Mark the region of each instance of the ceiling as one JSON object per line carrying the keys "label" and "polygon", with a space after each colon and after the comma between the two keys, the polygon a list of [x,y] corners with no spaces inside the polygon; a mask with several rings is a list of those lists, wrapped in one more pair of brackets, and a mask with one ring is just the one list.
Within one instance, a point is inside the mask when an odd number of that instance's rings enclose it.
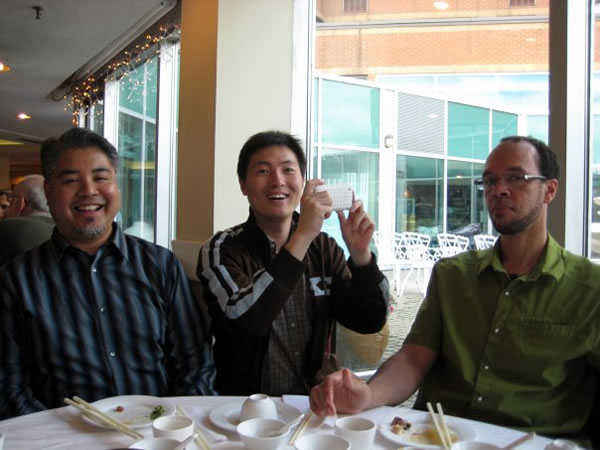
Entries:
{"label": "ceiling", "polygon": [[[10,72],[0,72],[0,157],[10,158],[11,177],[29,173],[39,165],[39,144],[46,138],[59,135],[71,126],[71,112],[65,110],[66,100],[62,100],[62,94],[52,95],[57,88],[74,74],[86,74],[99,68],[99,64],[105,63],[127,44],[173,7],[176,2],[168,0],[0,0],[0,61],[11,66]],[[26,112],[32,119],[24,121],[17,119],[16,114]],[[2,139],[19,142],[24,145],[2,145]],[[41,7],[39,19],[36,16],[35,5]]]}

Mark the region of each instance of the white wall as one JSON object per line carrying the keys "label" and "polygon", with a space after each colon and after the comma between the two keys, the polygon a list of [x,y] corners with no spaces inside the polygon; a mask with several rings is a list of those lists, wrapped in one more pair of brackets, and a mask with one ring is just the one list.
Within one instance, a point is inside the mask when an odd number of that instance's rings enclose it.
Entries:
{"label": "white wall", "polygon": [[[294,21],[299,9],[293,0],[220,0],[218,10],[217,71],[215,145],[214,229],[219,230],[244,221],[248,212],[248,202],[240,192],[236,172],[237,157],[240,149],[248,137],[257,132],[272,129],[297,132],[298,127],[292,127],[292,93],[293,71],[304,70],[306,79],[306,67],[301,64],[294,65],[293,50],[294,37],[292,32]],[[304,111],[302,117],[307,117]]]}

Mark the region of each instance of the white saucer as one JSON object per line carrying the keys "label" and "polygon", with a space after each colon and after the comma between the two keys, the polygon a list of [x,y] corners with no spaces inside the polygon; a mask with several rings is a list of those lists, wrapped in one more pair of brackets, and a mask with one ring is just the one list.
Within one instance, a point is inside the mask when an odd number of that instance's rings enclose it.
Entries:
{"label": "white saucer", "polygon": [[[240,412],[242,404],[245,399],[227,403],[219,406],[212,409],[209,415],[210,421],[216,426],[224,430],[236,432],[236,428],[240,421]],[[278,419],[288,422],[294,419],[300,415],[301,411],[294,407],[286,404],[280,401],[275,401],[278,415]]]}
{"label": "white saucer", "polygon": [[[166,416],[175,414],[175,407],[171,402],[166,399],[152,396],[138,395],[125,395],[106,398],[90,403],[105,414],[115,419],[133,429],[137,429],[147,427],[151,425],[153,419],[149,417],[150,413],[158,406],[162,406],[164,410],[162,416]],[[82,419],[89,423],[99,427],[108,428],[108,427],[82,414]],[[122,411],[117,411],[118,407],[122,408]]]}

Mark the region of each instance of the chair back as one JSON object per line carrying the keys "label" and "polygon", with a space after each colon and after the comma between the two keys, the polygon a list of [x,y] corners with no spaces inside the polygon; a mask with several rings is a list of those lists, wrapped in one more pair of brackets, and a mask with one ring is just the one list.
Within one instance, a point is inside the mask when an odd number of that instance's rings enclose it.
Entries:
{"label": "chair back", "polygon": [[377,252],[377,259],[378,265],[383,266],[390,266],[395,264],[396,256],[395,258],[394,247],[395,233],[391,232],[385,232],[377,230],[373,234],[373,239]]}
{"label": "chair back", "polygon": [[481,250],[493,247],[497,238],[497,237],[492,235],[486,234],[478,234],[474,236],[475,245],[478,250]]}
{"label": "chair back", "polygon": [[430,243],[430,236],[423,234],[412,232],[404,232],[402,233],[397,233],[396,236],[394,248],[397,262],[410,264],[419,262],[425,258],[426,251]]}
{"label": "chair back", "polygon": [[448,233],[438,233],[437,237],[442,256],[447,257],[455,255],[459,253],[467,250],[469,245],[469,238],[460,235]]}

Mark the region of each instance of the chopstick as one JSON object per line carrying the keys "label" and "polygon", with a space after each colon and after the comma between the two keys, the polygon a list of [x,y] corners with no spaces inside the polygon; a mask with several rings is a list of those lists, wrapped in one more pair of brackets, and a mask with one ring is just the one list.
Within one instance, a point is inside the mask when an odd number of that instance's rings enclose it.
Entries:
{"label": "chopstick", "polygon": [[[445,450],[449,450],[451,443],[450,439],[450,445],[447,441],[447,437],[445,433],[444,434],[444,429],[442,425],[438,422],[438,418],[434,411],[431,403],[427,401],[427,407],[441,442],[442,446]],[[443,421],[445,422],[444,416],[441,416]],[[437,406],[440,406],[439,402]]]}
{"label": "chopstick", "polygon": [[447,423],[442,407],[441,403],[437,402],[436,405],[439,417],[441,418],[441,425],[447,441],[448,447],[451,447],[453,443],[451,435],[448,428]]}
{"label": "chopstick", "polygon": [[[194,432],[195,436],[194,440],[197,445],[202,449],[206,450],[210,450],[210,446],[204,435],[200,429],[196,425],[194,421]],[[188,417],[184,410],[178,405],[176,405],[176,414],[181,416]]]}
{"label": "chopstick", "polygon": [[143,439],[144,436],[131,428],[111,417],[107,415],[95,407],[74,395],[73,400],[66,398],[64,399],[65,403],[75,407],[81,411],[85,415],[92,419],[101,423],[111,428],[124,433],[135,439]]}
{"label": "chopstick", "polygon": [[312,417],[313,414],[312,409],[305,417],[296,430],[289,442],[289,445],[293,445],[296,439],[300,436],[304,429],[305,428]]}

